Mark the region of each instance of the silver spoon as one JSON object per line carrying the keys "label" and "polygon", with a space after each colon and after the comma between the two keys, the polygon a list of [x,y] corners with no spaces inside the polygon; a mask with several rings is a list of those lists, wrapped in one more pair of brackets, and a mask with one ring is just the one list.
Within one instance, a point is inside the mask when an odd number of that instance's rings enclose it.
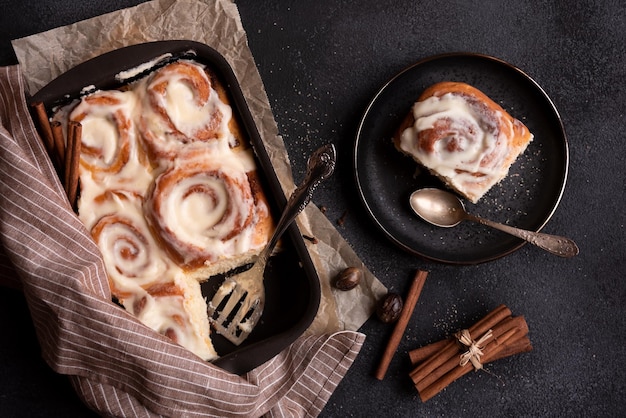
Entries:
{"label": "silver spoon", "polygon": [[525,230],[505,225],[470,214],[466,211],[462,201],[453,194],[436,188],[423,188],[412,193],[410,197],[410,205],[414,212],[422,219],[436,226],[443,227],[453,227],[457,225],[463,220],[473,221],[499,230],[524,240],[549,252],[562,257],[571,257],[577,255],[579,250],[576,244],[568,238]]}

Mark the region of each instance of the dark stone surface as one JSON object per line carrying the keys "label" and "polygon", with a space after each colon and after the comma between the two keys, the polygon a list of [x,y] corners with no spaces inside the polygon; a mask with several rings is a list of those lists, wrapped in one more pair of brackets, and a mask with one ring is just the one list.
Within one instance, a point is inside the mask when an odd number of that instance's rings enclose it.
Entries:
{"label": "dark stone surface", "polygon": [[[302,178],[307,154],[325,142],[334,142],[339,154],[338,171],[316,194],[315,202],[327,208],[327,216],[333,223],[345,215],[345,222],[338,229],[372,271],[389,289],[405,294],[415,269],[429,269],[430,275],[398,351],[383,382],[372,376],[392,328],[372,319],[360,329],[368,336],[358,358],[322,413],[323,417],[370,416],[623,416],[626,411],[626,329],[624,304],[626,300],[625,164],[623,160],[626,95],[626,5],[618,0],[532,1],[503,2],[371,1],[264,2],[246,0],[236,2],[282,136],[286,143],[297,181]],[[542,86],[559,110],[568,136],[570,151],[570,170],[563,200],[544,231],[568,236],[577,241],[582,252],[575,259],[563,260],[528,245],[504,259],[473,266],[447,266],[424,261],[398,250],[375,227],[363,210],[356,191],[352,168],[354,138],[359,119],[376,91],[401,69],[429,55],[468,50],[498,57],[521,68]],[[501,361],[489,366],[489,373],[471,373],[423,405],[408,379],[407,351],[471,324],[501,302],[509,306],[515,314],[526,316],[534,351]],[[43,364],[23,296],[13,291],[1,290],[0,313],[6,324],[0,343],[0,414],[4,416],[89,416],[66,380]],[[34,2],[0,1],[0,66],[15,63],[10,40],[139,3],[135,1],[53,1]]]}

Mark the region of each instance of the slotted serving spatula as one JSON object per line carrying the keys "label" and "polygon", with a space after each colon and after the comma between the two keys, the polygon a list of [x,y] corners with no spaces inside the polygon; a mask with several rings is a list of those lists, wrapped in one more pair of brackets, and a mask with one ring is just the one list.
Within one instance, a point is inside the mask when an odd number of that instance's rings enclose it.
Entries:
{"label": "slotted serving spatula", "polygon": [[266,246],[261,252],[250,269],[227,278],[220,287],[208,305],[209,320],[216,331],[237,346],[246,339],[257,323],[263,312],[265,299],[264,274],[266,263],[279,239],[291,223],[304,209],[308,204],[316,187],[324,180],[331,176],[334,170],[336,162],[336,152],[333,144],[328,144],[318,149],[309,157],[306,176],[302,183],[296,188],[289,199],[277,224],[273,234]]}

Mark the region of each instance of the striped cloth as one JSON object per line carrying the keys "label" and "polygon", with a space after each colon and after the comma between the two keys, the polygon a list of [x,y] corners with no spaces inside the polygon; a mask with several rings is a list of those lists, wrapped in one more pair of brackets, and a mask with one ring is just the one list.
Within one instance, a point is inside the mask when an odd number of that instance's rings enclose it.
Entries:
{"label": "striped cloth", "polygon": [[200,359],[181,347],[146,327],[112,302],[102,259],[95,244],[68,204],[65,194],[31,120],[25,100],[23,79],[19,66],[0,67],[0,282],[21,288],[25,294],[45,361],[56,372],[68,375],[77,393],[87,405],[104,416],[175,416],[196,417],[317,416],[355,359],[364,341],[364,334],[346,331],[333,334],[302,337],[274,358],[243,376],[234,375]]}

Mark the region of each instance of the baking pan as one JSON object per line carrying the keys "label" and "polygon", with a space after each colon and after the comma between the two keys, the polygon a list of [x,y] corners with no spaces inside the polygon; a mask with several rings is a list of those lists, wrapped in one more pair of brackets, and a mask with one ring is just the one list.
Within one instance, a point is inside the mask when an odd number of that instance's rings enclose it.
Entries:
{"label": "baking pan", "polygon": [[[238,118],[253,148],[263,187],[276,220],[286,202],[286,199],[233,70],[223,56],[209,46],[192,41],[177,40],[144,43],[115,50],[82,63],[64,73],[37,92],[29,101],[43,103],[46,109],[53,109],[68,103],[91,91],[115,89],[144,76],[162,66],[179,59],[190,59],[210,67],[217,75],[228,93],[233,112]],[[294,222],[282,239],[282,251],[271,258],[265,274],[266,304],[262,318],[248,338],[240,346],[236,346],[216,333],[212,333],[212,340],[220,358],[212,362],[231,373],[243,374],[269,360],[297,339],[310,325],[317,313],[320,301],[320,290],[319,279],[299,230]],[[223,280],[224,276],[215,276],[202,284],[203,294],[209,301]]]}

